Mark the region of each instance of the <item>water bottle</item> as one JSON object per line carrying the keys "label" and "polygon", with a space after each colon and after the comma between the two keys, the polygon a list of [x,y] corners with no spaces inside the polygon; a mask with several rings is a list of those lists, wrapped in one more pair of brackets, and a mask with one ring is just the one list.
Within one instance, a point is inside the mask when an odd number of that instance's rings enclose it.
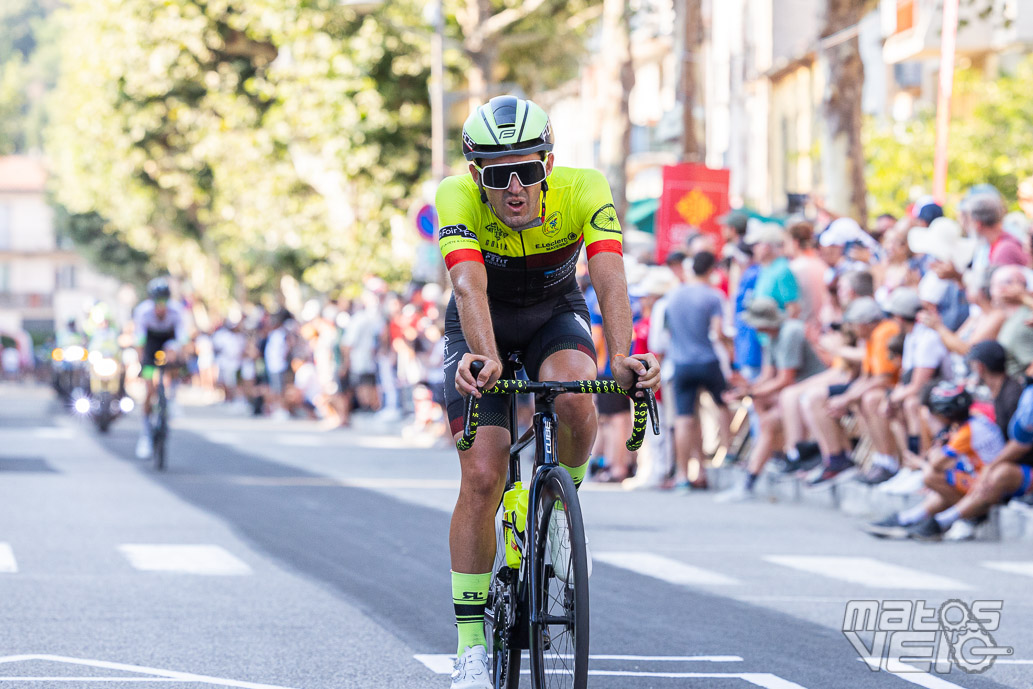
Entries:
{"label": "water bottle", "polygon": [[516,535],[513,529],[522,536],[526,528],[526,523],[528,500],[528,490],[523,487],[522,482],[515,482],[514,486],[505,492],[503,500],[504,516],[505,548],[506,562],[509,567],[515,569],[519,568],[521,554],[516,542]]}

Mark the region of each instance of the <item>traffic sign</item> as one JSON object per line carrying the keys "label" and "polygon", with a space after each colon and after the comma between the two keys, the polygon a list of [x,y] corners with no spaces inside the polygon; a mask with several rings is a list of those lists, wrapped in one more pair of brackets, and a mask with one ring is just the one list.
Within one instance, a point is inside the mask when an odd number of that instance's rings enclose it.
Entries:
{"label": "traffic sign", "polygon": [[415,219],[416,227],[421,237],[429,241],[434,241],[436,237],[438,222],[436,210],[434,206],[430,204],[424,204],[417,213]]}

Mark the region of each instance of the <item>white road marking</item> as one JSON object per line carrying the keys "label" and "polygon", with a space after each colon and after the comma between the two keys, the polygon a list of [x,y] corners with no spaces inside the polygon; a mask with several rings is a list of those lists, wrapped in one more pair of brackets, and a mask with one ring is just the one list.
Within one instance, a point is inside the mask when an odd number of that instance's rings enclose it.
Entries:
{"label": "white road marking", "polygon": [[955,684],[939,677],[927,673],[917,672],[913,673],[895,672],[890,672],[894,675],[910,683],[929,689],[963,689],[962,685]]}
{"label": "white road marking", "polygon": [[[589,669],[588,676],[687,679],[739,679],[764,689],[807,689],[802,686],[769,673],[672,672],[659,672]],[[623,659],[649,661],[653,660],[670,661],[738,662],[743,659],[738,656],[693,656],[671,657],[641,656],[601,656],[591,655],[590,660]],[[436,674],[443,675],[451,673],[455,656],[444,654],[418,654],[413,657]],[[529,675],[531,670],[523,668],[520,674]],[[562,671],[555,670],[546,674],[557,674]]]}
{"label": "white road marking", "polygon": [[0,676],[0,682],[13,681],[40,681],[111,682],[115,681],[128,682],[163,682],[196,683],[245,689],[292,689],[284,686],[249,682],[176,671],[106,661],[75,658],[45,654],[26,654],[0,657],[0,664],[22,662],[45,661],[96,668],[129,672],[151,676],[148,677],[18,677]]}
{"label": "white road marking", "polygon": [[240,435],[236,433],[221,431],[210,431],[202,434],[206,441],[217,444],[236,445],[243,443]]}
{"label": "white road marking", "polygon": [[933,590],[968,590],[969,586],[950,578],[883,562],[872,558],[860,557],[814,556],[766,556],[767,561],[784,566],[874,588]]}
{"label": "white road marking", "polygon": [[75,435],[74,429],[65,427],[35,427],[37,428],[23,429],[30,432],[34,437],[42,439],[72,439]]}
{"label": "white road marking", "polygon": [[17,573],[18,569],[16,560],[14,556],[13,550],[9,543],[0,542],[0,573]]}
{"label": "white road marking", "polygon": [[336,478],[321,476],[300,476],[278,477],[250,476],[237,476],[226,479],[230,482],[242,485],[263,486],[275,487],[280,486],[314,486],[368,488],[373,489],[416,488],[423,489],[439,489],[456,490],[459,486],[459,481],[450,479],[392,478]]}
{"label": "white road marking", "polygon": [[646,552],[603,552],[593,554],[594,560],[603,562],[678,585],[697,585],[720,586],[736,585],[741,582],[719,573],[697,567],[669,558]]}
{"label": "white road marking", "polygon": [[125,544],[118,547],[134,568],[144,571],[161,572],[170,572],[202,575],[245,575],[253,573],[250,567],[221,547],[213,545],[167,545]]}
{"label": "white road marking", "polygon": [[1004,572],[1033,577],[1033,561],[987,561],[982,563],[984,567]]}
{"label": "white road marking", "polygon": [[273,443],[284,446],[299,447],[313,447],[322,446],[326,444],[325,440],[316,435],[290,434],[277,434],[273,436]]}
{"label": "white road marking", "polygon": [[[742,662],[744,658],[734,655],[663,656],[594,654],[589,656],[590,660],[597,661],[669,662],[702,662],[719,663]],[[413,657],[437,674],[447,674],[451,673],[456,656],[452,654],[418,654]],[[525,650],[521,656],[526,659],[529,653]],[[563,655],[564,658],[570,658],[570,655]]]}

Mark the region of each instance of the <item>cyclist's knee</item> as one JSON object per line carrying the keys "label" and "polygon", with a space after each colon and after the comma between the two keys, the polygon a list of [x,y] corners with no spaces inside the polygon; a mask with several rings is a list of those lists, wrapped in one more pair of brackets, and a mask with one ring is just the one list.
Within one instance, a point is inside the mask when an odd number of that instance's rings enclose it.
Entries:
{"label": "cyclist's knee", "polygon": [[560,422],[575,428],[594,428],[597,423],[596,409],[592,395],[563,395],[556,399],[556,411]]}
{"label": "cyclist's knee", "polygon": [[461,482],[461,493],[474,500],[487,503],[495,506],[501,497],[504,488],[507,469],[506,462],[498,462],[496,458],[485,455],[463,463]]}

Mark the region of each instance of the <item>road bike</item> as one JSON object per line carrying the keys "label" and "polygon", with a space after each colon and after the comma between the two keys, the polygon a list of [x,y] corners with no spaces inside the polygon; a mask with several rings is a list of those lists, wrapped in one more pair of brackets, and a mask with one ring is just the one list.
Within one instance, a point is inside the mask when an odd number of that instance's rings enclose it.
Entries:
{"label": "road bike", "polygon": [[[497,554],[485,612],[485,629],[492,660],[493,686],[497,689],[517,689],[519,682],[522,650],[529,650],[531,685],[535,689],[584,689],[587,685],[589,646],[589,598],[586,542],[578,496],[571,475],[557,462],[555,398],[564,393],[628,394],[613,381],[530,382],[523,380],[502,380],[482,394],[534,394],[535,412],[531,427],[517,439],[517,404],[511,404],[509,466],[497,537]],[[642,398],[634,398],[633,433],[626,446],[634,452],[642,445],[648,416],[655,435],[660,433],[653,391],[646,391]],[[478,401],[471,395],[465,400],[463,436],[456,442],[460,452],[472,447],[478,427]],[[520,452],[534,443],[533,475],[526,490],[520,479]],[[479,360],[470,366],[475,379],[483,365]],[[520,370],[519,357],[510,357],[514,370]]]}
{"label": "road bike", "polygon": [[152,453],[156,470],[161,471],[165,468],[169,432],[168,415],[168,401],[165,386],[165,373],[168,362],[165,351],[158,350],[155,355],[155,366],[157,370],[156,401],[152,413],[150,428],[151,428]]}

